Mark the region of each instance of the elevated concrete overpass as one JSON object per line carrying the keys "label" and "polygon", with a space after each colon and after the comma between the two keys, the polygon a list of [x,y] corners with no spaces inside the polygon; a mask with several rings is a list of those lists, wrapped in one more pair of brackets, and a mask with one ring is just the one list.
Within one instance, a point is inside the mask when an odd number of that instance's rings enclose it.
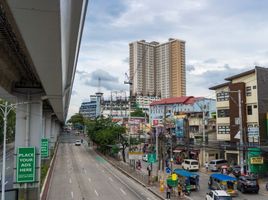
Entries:
{"label": "elevated concrete overpass", "polygon": [[[38,153],[40,153],[40,140],[42,136],[51,139],[51,146],[52,148],[60,131],[61,125],[65,122],[67,115],[75,73],[81,39],[87,7],[87,0],[0,0],[0,98],[19,103],[16,110],[16,124],[15,147],[22,146],[32,146],[36,147]],[[39,183],[35,184],[31,184],[31,194],[26,199],[38,199],[36,195],[39,191]],[[41,162],[39,154],[36,167],[40,167]],[[40,174],[40,168],[37,173],[37,180]],[[21,187],[20,185],[15,182],[15,187]]]}

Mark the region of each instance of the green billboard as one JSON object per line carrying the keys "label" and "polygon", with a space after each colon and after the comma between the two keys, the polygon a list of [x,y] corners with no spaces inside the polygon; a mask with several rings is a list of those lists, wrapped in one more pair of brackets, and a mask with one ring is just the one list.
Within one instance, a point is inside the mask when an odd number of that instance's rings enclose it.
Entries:
{"label": "green billboard", "polygon": [[49,156],[49,140],[46,138],[42,138],[41,141],[41,158],[48,158]]}
{"label": "green billboard", "polygon": [[35,180],[35,169],[36,165],[35,158],[36,160],[35,153],[36,155],[35,148],[36,147],[21,147],[17,148],[17,165],[16,182],[19,183],[23,183],[34,182]]}

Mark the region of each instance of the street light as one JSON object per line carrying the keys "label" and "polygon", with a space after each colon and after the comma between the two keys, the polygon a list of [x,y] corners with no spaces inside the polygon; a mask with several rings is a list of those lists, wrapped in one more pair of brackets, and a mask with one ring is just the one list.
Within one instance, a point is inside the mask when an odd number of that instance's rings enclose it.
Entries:
{"label": "street light", "polygon": [[0,104],[0,108],[3,114],[4,127],[3,134],[4,137],[3,142],[3,156],[2,173],[2,188],[1,199],[4,200],[5,200],[5,174],[6,158],[6,137],[7,121],[7,117],[9,113],[13,108],[14,105],[12,104],[8,105],[6,101],[5,104]]}
{"label": "street light", "polygon": [[8,104],[6,100],[5,104],[0,104],[0,110],[2,111],[4,124],[3,137],[4,137],[3,142],[3,156],[2,173],[2,187],[1,200],[5,200],[5,176],[6,158],[6,140],[7,122],[7,117],[11,110],[15,108],[17,105],[26,104],[35,103],[33,102],[24,102],[13,104]]}

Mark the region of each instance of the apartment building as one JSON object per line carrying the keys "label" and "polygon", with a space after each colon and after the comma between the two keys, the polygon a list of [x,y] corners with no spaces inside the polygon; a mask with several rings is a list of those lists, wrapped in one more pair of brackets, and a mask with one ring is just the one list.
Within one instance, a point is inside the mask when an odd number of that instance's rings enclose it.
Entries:
{"label": "apartment building", "polygon": [[[222,84],[211,87],[210,89],[216,91],[216,100],[217,118],[216,122],[217,130],[217,140],[222,141],[226,148],[225,155],[226,159],[239,163],[239,153],[238,148],[241,136],[240,127],[240,120],[242,124],[244,150],[247,151],[249,147],[259,147],[263,145],[267,145],[268,137],[266,117],[268,112],[268,94],[267,90],[268,80],[268,68],[265,68],[256,66],[254,69],[229,77],[225,78],[226,82]],[[241,107],[241,116],[242,120],[239,119],[239,110]],[[240,94],[240,101],[239,98],[239,92]]]}
{"label": "apartment building", "polygon": [[80,107],[79,109],[79,113],[83,115],[86,118],[94,119],[95,118],[101,116],[101,99],[103,94],[101,93],[97,93],[94,95],[90,95],[90,101],[84,102],[82,102]]}
{"label": "apartment building", "polygon": [[147,42],[144,40],[133,42],[129,44],[129,57],[130,75],[130,79],[132,83],[130,86],[130,96],[157,96],[163,98],[173,97],[180,96],[184,96],[186,93],[185,66],[185,41],[170,38],[168,42],[161,44],[155,41],[151,42]]}

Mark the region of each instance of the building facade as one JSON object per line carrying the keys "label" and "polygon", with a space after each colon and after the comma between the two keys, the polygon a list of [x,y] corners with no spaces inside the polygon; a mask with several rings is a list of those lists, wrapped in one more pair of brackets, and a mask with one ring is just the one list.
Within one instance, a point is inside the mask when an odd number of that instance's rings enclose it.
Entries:
{"label": "building facade", "polygon": [[101,103],[102,93],[96,93],[96,95],[90,95],[90,101],[88,102],[82,102],[81,107],[80,105],[79,113],[83,115],[84,117],[88,118],[93,119],[97,117],[101,116]]}
{"label": "building facade", "polygon": [[185,63],[185,41],[170,38],[168,42],[161,44],[157,42],[147,42],[144,40],[134,42],[129,44],[129,55],[130,77],[131,82],[130,89],[130,96],[157,96],[163,98],[182,96],[185,96],[186,92]]}
{"label": "building facade", "polygon": [[246,155],[250,147],[260,147],[267,144],[268,140],[267,123],[266,117],[268,112],[268,95],[267,91],[268,79],[268,68],[256,67],[253,69],[224,79],[228,82],[209,88],[216,91],[216,101],[217,119],[216,123],[217,129],[217,140],[222,141],[224,145],[226,145],[225,157],[227,160],[231,160],[236,163],[240,163],[239,146],[242,138],[243,148],[246,160]]}

